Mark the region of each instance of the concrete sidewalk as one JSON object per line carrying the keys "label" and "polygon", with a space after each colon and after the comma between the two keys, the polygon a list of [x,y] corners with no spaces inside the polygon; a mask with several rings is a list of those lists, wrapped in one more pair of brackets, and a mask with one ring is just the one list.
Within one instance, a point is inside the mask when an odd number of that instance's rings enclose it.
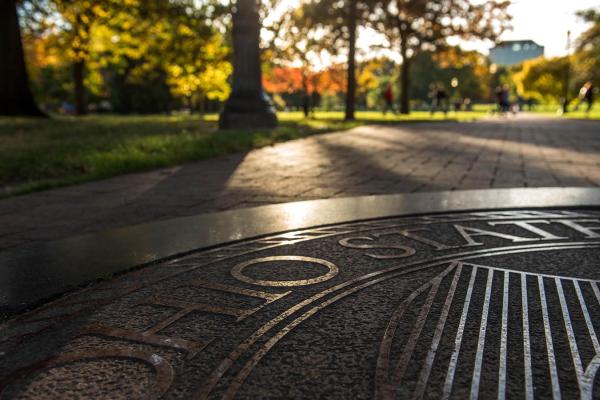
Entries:
{"label": "concrete sidewalk", "polygon": [[498,118],[469,123],[427,123],[390,126],[369,126],[287,142],[253,151],[145,173],[133,174],[91,183],[0,200],[0,250],[32,242],[53,240],[84,233],[174,217],[275,203],[324,198],[377,194],[515,187],[600,187],[600,121],[572,121],[521,116],[516,118]]}

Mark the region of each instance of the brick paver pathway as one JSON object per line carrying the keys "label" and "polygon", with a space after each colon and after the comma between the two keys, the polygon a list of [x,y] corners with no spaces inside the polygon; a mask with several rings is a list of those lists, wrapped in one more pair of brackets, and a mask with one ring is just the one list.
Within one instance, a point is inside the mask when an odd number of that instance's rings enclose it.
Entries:
{"label": "brick paver pathway", "polygon": [[173,217],[290,201],[375,194],[515,187],[600,186],[600,121],[568,121],[521,116],[517,118],[493,119],[470,123],[427,123],[392,126],[366,126],[343,132],[327,134],[284,143],[243,154],[237,154],[152,172],[128,175],[97,182],[0,200],[0,249],[17,246],[28,242],[53,240],[83,233]]}

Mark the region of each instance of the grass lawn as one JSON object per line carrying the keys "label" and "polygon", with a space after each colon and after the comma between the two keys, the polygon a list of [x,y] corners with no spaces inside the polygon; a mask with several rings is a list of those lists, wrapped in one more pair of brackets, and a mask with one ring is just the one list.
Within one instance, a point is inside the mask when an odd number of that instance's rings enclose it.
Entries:
{"label": "grass lawn", "polygon": [[583,104],[576,112],[574,109],[576,102],[569,107],[571,111],[564,115],[560,115],[559,111],[561,107],[557,104],[551,105],[543,105],[537,106],[534,110],[535,113],[544,114],[550,116],[558,116],[562,118],[573,119],[589,119],[600,120],[600,103],[596,102],[593,106],[589,114],[586,114],[584,110],[586,108]]}
{"label": "grass lawn", "polygon": [[413,112],[410,116],[388,114],[384,117],[381,112],[358,112],[356,121],[344,122],[342,112],[317,112],[314,118],[304,119],[300,112],[287,112],[278,114],[280,122],[279,127],[273,130],[235,131],[217,132],[217,115],[193,116],[89,116],[81,118],[57,117],[52,119],[0,118],[0,197],[3,197],[104,178],[132,172],[174,165],[240,151],[245,151],[283,141],[331,131],[342,130],[370,123],[394,123],[410,121],[453,120],[471,120],[484,116],[486,111],[474,111],[443,114],[437,113],[433,118],[426,112]]}

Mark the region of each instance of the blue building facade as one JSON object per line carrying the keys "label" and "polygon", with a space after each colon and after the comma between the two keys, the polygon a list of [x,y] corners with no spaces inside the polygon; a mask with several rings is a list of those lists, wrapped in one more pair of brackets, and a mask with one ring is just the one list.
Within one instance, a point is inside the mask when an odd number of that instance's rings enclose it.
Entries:
{"label": "blue building facade", "polygon": [[489,57],[492,63],[501,66],[508,66],[521,63],[523,61],[540,57],[544,55],[544,47],[531,40],[520,40],[518,41],[505,41],[501,42],[493,48],[490,51]]}

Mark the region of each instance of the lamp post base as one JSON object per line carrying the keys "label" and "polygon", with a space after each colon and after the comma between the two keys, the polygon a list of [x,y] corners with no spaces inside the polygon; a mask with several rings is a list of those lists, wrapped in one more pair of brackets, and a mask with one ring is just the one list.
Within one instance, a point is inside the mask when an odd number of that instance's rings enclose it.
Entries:
{"label": "lamp post base", "polygon": [[275,111],[271,102],[266,94],[261,90],[256,94],[251,95],[243,94],[233,94],[227,101],[223,110],[220,115],[219,124],[219,129],[237,129],[260,128],[275,128],[277,125],[277,119]]}
{"label": "lamp post base", "polygon": [[237,129],[260,128],[275,128],[277,125],[277,118],[275,113],[269,109],[262,112],[237,112],[223,111],[219,117],[219,129]]}

